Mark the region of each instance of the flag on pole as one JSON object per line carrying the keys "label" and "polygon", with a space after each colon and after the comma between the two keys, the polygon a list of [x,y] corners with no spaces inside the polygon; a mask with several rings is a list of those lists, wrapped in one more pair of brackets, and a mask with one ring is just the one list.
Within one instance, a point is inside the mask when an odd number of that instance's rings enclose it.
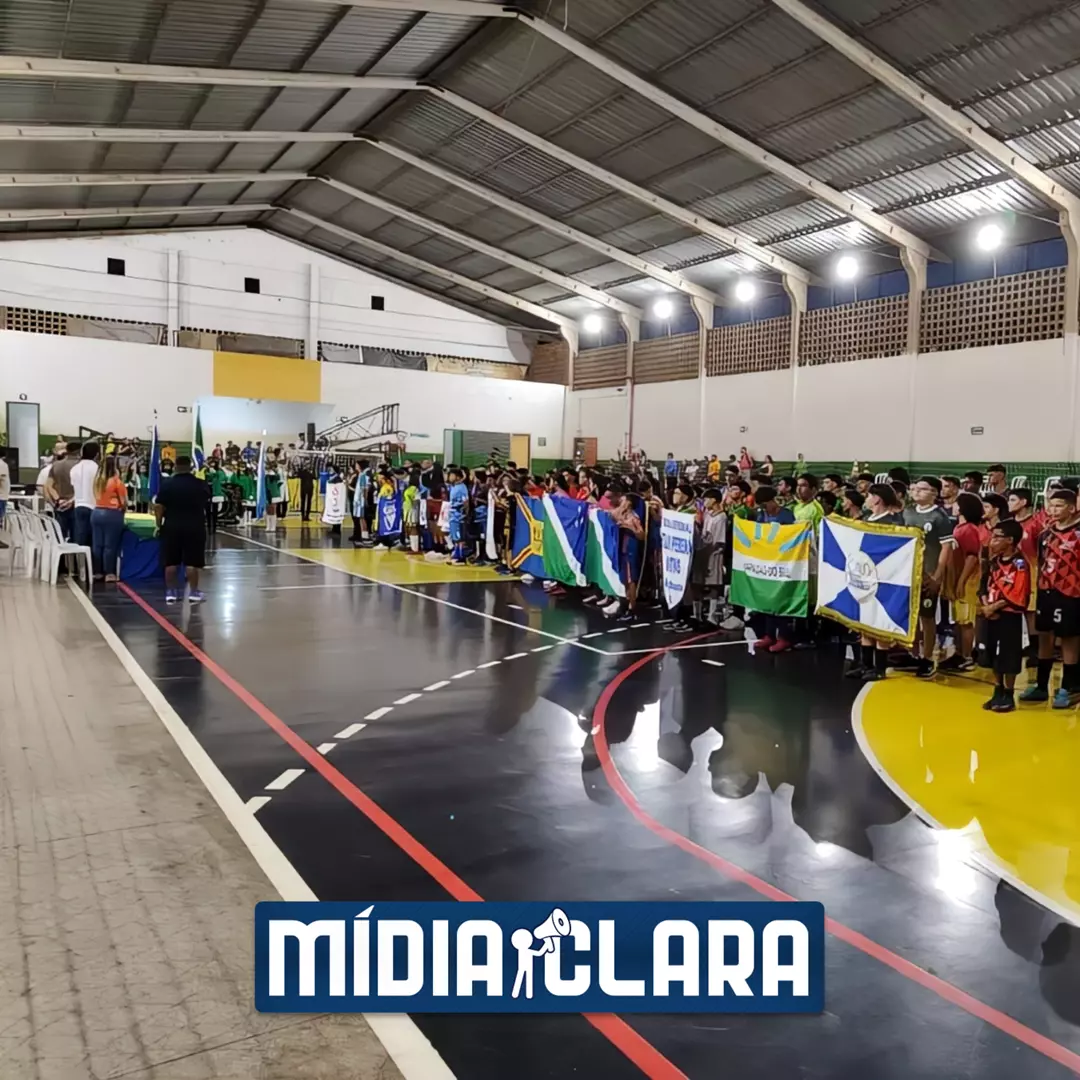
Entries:
{"label": "flag on pole", "polygon": [[537,498],[515,495],[515,505],[516,509],[511,540],[511,555],[510,566],[521,573],[543,578],[545,574],[543,554],[544,516],[542,502]]}
{"label": "flag on pole", "polygon": [[265,474],[266,440],[264,431],[259,454],[257,472],[256,505],[255,518],[259,519],[265,516],[267,504],[266,473]]}
{"label": "flag on pole", "polygon": [[618,572],[619,544],[619,529],[609,512],[593,507],[589,509],[586,548],[586,576],[588,581],[598,586],[609,596],[624,598],[627,592]]}
{"label": "flag on pole", "polygon": [[201,476],[205,467],[206,458],[201,420],[201,413],[197,403],[195,407],[194,430],[192,446],[192,458],[196,474]]}
{"label": "flag on pole", "polygon": [[153,429],[149,463],[149,479],[148,488],[150,503],[154,501],[159,492],[161,484],[161,469],[159,448],[158,429],[155,421]]}
{"label": "flag on pole", "polygon": [[488,494],[487,507],[487,515],[485,525],[485,554],[487,558],[496,562],[499,556],[495,534],[496,501],[494,491],[490,490]]}
{"label": "flag on pole", "polygon": [[896,641],[911,645],[916,634],[925,539],[922,529],[844,520],[832,517],[823,520],[818,561],[818,613],[881,640]]}
{"label": "flag on pole", "polygon": [[542,550],[544,565],[544,577],[549,580],[555,580],[568,585],[582,587],[587,583],[583,567],[586,556],[587,518],[588,504],[564,497],[553,497],[546,494],[541,499],[544,513]]}
{"label": "flag on pole", "polygon": [[813,526],[808,522],[785,525],[734,519],[733,524],[733,552],[730,600],[733,605],[745,607],[751,611],[779,616],[806,617],[809,609],[809,563]]}

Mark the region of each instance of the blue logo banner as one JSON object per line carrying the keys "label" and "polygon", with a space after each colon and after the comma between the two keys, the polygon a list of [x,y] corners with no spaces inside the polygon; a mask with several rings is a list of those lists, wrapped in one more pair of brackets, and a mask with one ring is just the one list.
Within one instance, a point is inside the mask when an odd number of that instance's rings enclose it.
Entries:
{"label": "blue logo banner", "polygon": [[391,496],[380,496],[377,505],[377,532],[380,537],[387,537],[396,535],[401,533],[403,529],[402,508],[402,494],[398,492]]}
{"label": "blue logo banner", "polygon": [[255,909],[256,1005],[260,1012],[288,1013],[357,1012],[494,1013],[644,1012],[649,1013],[818,1013],[824,1009],[824,909],[820,903],[715,902],[477,903],[442,902],[312,903],[263,902]]}

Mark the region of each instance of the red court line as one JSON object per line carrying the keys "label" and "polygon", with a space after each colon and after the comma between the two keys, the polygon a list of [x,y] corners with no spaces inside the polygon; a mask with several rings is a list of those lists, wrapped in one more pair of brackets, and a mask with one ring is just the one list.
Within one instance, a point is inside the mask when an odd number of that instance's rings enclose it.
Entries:
{"label": "red court line", "polygon": [[[594,746],[608,782],[635,819],[659,837],[772,900],[788,902],[796,899],[775,886],[657,821],[643,808],[615,765],[606,738],[605,724],[608,707],[619,686],[645,665],[668,653],[675,646],[665,646],[641,658],[617,674],[604,688],[598,700],[593,716]],[[895,953],[848,926],[826,916],[826,929],[833,935],[960,1008],[994,1026],[1008,1035],[1080,1075],[1080,1055],[1074,1052]],[[713,634],[704,634],[686,641],[700,640]]]}
{"label": "red court line", "polygon": [[[483,897],[478,893],[302,738],[272,711],[126,584],[120,583],[120,589],[278,735],[342,795],[443,887],[451,896],[460,901],[482,901]],[[582,1014],[586,1020],[652,1080],[688,1080],[687,1076],[620,1017],[611,1014]]]}

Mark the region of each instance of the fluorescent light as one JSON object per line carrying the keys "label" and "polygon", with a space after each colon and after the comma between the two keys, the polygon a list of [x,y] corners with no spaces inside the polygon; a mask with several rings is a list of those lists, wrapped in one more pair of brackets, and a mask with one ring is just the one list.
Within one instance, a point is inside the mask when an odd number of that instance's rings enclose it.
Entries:
{"label": "fluorescent light", "polygon": [[657,300],[653,307],[653,314],[657,319],[666,320],[670,318],[673,312],[674,307],[672,301],[666,298],[662,298]]}
{"label": "fluorescent light", "polygon": [[1001,247],[1004,240],[1004,231],[998,224],[991,223],[982,226],[976,236],[976,244],[982,250],[988,252],[994,251]]}
{"label": "fluorescent light", "polygon": [[747,278],[738,282],[735,289],[735,297],[739,302],[746,303],[753,301],[757,294],[757,287],[755,283]]}
{"label": "fluorescent light", "polygon": [[603,318],[598,314],[590,314],[584,320],[583,327],[586,332],[592,334],[597,334],[601,332],[603,328]]}
{"label": "fluorescent light", "polygon": [[859,262],[853,255],[844,255],[837,261],[835,269],[836,277],[841,280],[846,281],[850,281],[857,277],[859,270]]}

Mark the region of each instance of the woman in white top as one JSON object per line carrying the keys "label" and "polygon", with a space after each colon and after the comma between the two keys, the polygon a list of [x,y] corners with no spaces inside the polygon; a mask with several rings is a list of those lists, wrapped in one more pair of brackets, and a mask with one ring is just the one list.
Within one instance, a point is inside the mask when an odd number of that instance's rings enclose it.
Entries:
{"label": "woman in white top", "polygon": [[71,468],[70,479],[74,492],[74,510],[73,539],[75,543],[89,547],[92,545],[91,515],[97,503],[93,485],[98,472],[99,446],[94,442],[88,442],[82,445],[81,460]]}

